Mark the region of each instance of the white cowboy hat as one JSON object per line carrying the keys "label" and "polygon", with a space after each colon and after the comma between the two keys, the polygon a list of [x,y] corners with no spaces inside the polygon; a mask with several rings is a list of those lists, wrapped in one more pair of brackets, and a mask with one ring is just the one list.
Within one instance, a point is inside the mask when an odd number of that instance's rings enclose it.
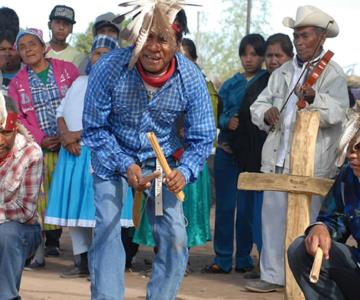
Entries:
{"label": "white cowboy hat", "polygon": [[325,29],[327,28],[326,36],[330,38],[337,36],[339,32],[339,28],[335,20],[330,16],[316,7],[309,5],[304,5],[306,6],[301,6],[297,8],[296,16],[295,20],[290,17],[285,17],[283,20],[283,25],[290,28],[297,28],[301,27],[312,26],[319,27]]}

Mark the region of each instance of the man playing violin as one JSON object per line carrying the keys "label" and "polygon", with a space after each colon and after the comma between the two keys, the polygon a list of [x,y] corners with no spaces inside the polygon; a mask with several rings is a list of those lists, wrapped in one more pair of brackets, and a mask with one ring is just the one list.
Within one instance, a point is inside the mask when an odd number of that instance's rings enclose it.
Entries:
{"label": "man playing violin", "polygon": [[[261,171],[267,173],[289,173],[290,165],[290,147],[299,99],[304,100],[306,110],[320,111],[320,127],[316,144],[315,165],[314,176],[332,178],[336,176],[337,169],[334,163],[337,142],[341,133],[342,125],[349,102],[345,77],[341,67],[332,60],[327,63],[323,46],[326,38],[336,37],[340,31],[336,22],[331,16],[315,7],[307,5],[298,7],[295,20],[288,17],[283,20],[284,25],[294,29],[294,44],[297,54],[292,61],[286,63],[272,73],[267,87],[259,96],[250,109],[253,123],[261,129],[269,132],[262,150],[262,164]],[[265,191],[262,212],[262,227],[263,247],[260,260],[261,280],[247,285],[248,290],[256,292],[268,292],[282,290],[284,283],[284,256],[283,251],[287,204],[287,193],[279,192]],[[311,221],[316,217],[321,205],[321,198],[314,195],[312,203],[312,210]],[[320,69],[319,64],[326,67]],[[316,77],[317,81],[310,77]]]}

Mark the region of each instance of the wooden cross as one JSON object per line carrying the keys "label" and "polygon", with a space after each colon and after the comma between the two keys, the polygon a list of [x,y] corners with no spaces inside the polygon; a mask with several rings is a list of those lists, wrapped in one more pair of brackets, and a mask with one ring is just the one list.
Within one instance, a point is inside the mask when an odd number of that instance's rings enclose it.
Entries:
{"label": "wooden cross", "polygon": [[267,190],[288,192],[288,202],[285,241],[285,300],[294,300],[305,299],[294,278],[288,265],[286,252],[290,244],[299,236],[304,234],[305,229],[309,226],[310,220],[311,197],[314,194],[325,197],[333,183],[333,180],[313,177],[314,173],[314,166],[316,139],[320,122],[320,112],[298,111],[294,131],[290,157],[290,175],[274,174],[248,173],[241,173],[238,180],[238,188],[245,190],[255,190],[260,191]]}

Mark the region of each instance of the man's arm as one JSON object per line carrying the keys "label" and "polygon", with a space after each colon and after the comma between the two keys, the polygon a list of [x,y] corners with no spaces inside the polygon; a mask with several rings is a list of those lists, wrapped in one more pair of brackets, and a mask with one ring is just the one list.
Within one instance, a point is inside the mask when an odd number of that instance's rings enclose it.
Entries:
{"label": "man's arm", "polygon": [[305,242],[306,247],[309,254],[314,255],[318,247],[319,247],[323,250],[325,259],[329,257],[329,252],[331,245],[331,240],[333,239],[340,242],[345,242],[350,234],[349,228],[346,225],[346,217],[344,213],[344,202],[342,198],[342,191],[343,186],[342,181],[343,171],[337,178],[333,186],[328,195],[324,200],[316,222],[309,227],[306,232],[307,236]]}
{"label": "man's arm", "polygon": [[5,203],[5,212],[7,220],[17,221],[21,223],[33,223],[33,220],[36,215],[37,211],[37,204],[40,188],[42,177],[42,169],[43,165],[42,152],[37,146],[33,146],[31,150],[30,158],[28,160],[28,165],[25,170],[22,180],[18,187],[18,192],[16,198],[9,202]]}
{"label": "man's arm", "polygon": [[251,118],[253,123],[260,129],[268,132],[273,124],[274,125],[279,118],[279,108],[274,104],[281,105],[283,100],[280,95],[276,95],[275,91],[279,89],[279,75],[275,70],[271,76],[270,76],[267,87],[264,89],[255,101],[250,107]]}
{"label": "man's arm", "polygon": [[180,162],[180,166],[177,168],[184,176],[186,183],[193,182],[202,168],[205,161],[211,152],[212,146],[216,133],[214,118],[209,95],[207,89],[206,84],[202,75],[199,71],[196,71],[194,81],[190,84],[195,86],[190,87],[191,93],[189,94],[188,105],[184,123],[185,133],[184,143],[185,147],[185,151]]}
{"label": "man's arm", "polygon": [[135,162],[130,156],[126,155],[119,145],[115,137],[111,131],[111,125],[109,122],[109,115],[113,112],[112,101],[111,88],[114,82],[111,72],[115,68],[110,66],[110,64],[116,64],[116,62],[103,59],[96,64],[89,77],[89,81],[85,99],[83,117],[83,128],[82,139],[101,163],[102,166],[111,171],[126,174],[128,167]]}
{"label": "man's arm", "polygon": [[349,100],[345,76],[338,66],[334,63],[330,63],[327,68],[314,86],[315,94],[313,103],[307,107],[310,110],[320,111],[320,127],[329,127],[343,122],[345,118],[345,112],[349,105]]}

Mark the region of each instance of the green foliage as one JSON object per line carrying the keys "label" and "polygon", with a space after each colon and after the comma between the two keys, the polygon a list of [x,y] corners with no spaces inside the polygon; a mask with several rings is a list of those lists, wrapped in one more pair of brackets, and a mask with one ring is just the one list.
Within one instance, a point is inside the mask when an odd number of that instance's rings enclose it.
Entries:
{"label": "green foliage", "polygon": [[[199,63],[208,77],[218,86],[226,79],[230,77],[241,69],[240,58],[239,60],[238,49],[240,41],[246,32],[246,24],[247,0],[222,0],[222,6],[223,8],[217,28],[216,32],[211,32],[201,31],[199,35],[199,43],[198,47],[199,57]],[[269,2],[265,0],[253,0],[252,16],[250,32],[263,34],[265,26],[269,26],[265,16],[269,10]],[[200,22],[200,28],[207,28],[209,21],[206,16],[202,15]]]}
{"label": "green foliage", "polygon": [[88,27],[85,33],[81,33],[75,34],[75,38],[74,47],[86,55],[89,55],[91,50],[91,47],[93,39],[92,31],[93,23],[91,22],[88,26]]}

